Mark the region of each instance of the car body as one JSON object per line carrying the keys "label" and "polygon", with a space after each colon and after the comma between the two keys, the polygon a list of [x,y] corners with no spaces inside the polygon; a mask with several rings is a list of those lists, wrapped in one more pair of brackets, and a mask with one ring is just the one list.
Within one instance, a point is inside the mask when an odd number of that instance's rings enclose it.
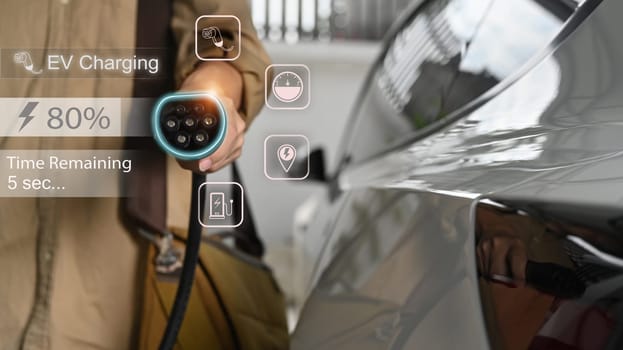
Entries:
{"label": "car body", "polygon": [[[414,2],[387,37],[385,45],[362,90],[343,141],[336,172],[325,177],[322,166],[313,162],[311,178],[325,180],[325,192],[305,204],[294,234],[303,261],[297,275],[305,301],[293,336],[292,347],[301,349],[623,349],[623,278],[623,82],[623,41],[620,36],[623,3],[617,0],[585,1],[492,0],[488,1],[435,0]],[[498,275],[487,276],[489,250],[509,240],[518,244],[526,274],[526,285],[518,287]],[[515,267],[507,248],[507,271]]]}

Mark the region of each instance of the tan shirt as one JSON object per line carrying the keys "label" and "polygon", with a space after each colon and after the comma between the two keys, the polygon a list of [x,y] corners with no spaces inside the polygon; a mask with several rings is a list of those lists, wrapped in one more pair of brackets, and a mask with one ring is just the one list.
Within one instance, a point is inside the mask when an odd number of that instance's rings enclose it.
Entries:
{"label": "tan shirt", "polygon": [[[140,247],[145,245],[141,238],[133,237],[122,225],[119,218],[119,200],[115,198],[0,198],[0,350],[28,349],[108,349],[115,350],[132,349],[138,329],[142,273],[145,262]],[[127,0],[2,0],[0,7],[0,48],[134,48],[135,42],[136,2]],[[245,0],[174,0],[174,16],[172,22],[178,44],[176,72],[178,83],[196,64],[193,27],[196,17],[205,14],[233,14],[241,19],[244,44],[241,57],[232,63],[242,73],[245,84],[242,112],[249,121],[261,109],[263,101],[264,73],[268,58],[256,36]],[[0,97],[131,97],[133,84],[131,79],[34,79],[0,79]],[[112,149],[121,147],[123,139],[107,140],[91,138],[0,138],[1,149]],[[174,194],[180,202],[187,202],[187,184],[178,182],[177,187],[169,187],[168,192]],[[177,211],[182,218],[170,218],[182,222],[188,213]],[[175,175],[188,176],[186,172],[176,171]]]}

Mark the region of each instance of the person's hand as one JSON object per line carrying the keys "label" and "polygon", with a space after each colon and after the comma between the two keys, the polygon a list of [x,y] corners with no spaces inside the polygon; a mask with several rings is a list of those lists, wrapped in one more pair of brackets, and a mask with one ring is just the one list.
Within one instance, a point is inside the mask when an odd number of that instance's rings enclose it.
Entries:
{"label": "person's hand", "polygon": [[231,99],[226,97],[219,97],[225,108],[227,116],[227,128],[225,137],[223,142],[219,148],[209,157],[196,161],[179,161],[180,165],[186,169],[202,173],[210,173],[215,172],[230,164],[240,157],[244,142],[245,122],[240,116]]}
{"label": "person's hand", "polygon": [[477,263],[478,269],[482,276],[490,279],[494,281],[503,283],[515,287],[524,286],[526,277],[526,266],[528,259],[525,245],[519,238],[508,236],[498,236],[484,238],[478,243],[477,250]]}
{"label": "person's hand", "polygon": [[242,79],[239,72],[232,66],[224,62],[205,62],[196,68],[194,72],[187,77],[180,88],[181,91],[205,91],[215,94],[223,104],[227,115],[227,131],[222,145],[209,157],[196,161],[179,161],[180,165],[186,169],[202,173],[211,173],[219,170],[236,160],[241,154],[244,141],[244,135],[247,125],[238,112],[242,91]]}

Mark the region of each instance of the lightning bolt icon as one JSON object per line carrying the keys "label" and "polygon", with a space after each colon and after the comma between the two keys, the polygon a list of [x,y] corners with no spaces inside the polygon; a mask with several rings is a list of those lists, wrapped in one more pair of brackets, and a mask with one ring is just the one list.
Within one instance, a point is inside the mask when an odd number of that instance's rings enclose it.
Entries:
{"label": "lightning bolt icon", "polygon": [[28,102],[24,108],[19,115],[18,118],[23,118],[23,121],[20,127],[18,132],[21,132],[35,117],[31,115],[35,108],[38,106],[39,102]]}

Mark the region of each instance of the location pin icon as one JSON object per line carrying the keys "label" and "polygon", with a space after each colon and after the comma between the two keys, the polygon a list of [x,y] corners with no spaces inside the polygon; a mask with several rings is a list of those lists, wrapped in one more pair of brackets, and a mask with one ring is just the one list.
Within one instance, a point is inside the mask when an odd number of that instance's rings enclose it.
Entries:
{"label": "location pin icon", "polygon": [[289,144],[282,144],[277,151],[278,158],[281,165],[285,172],[288,173],[290,169],[293,164],[296,157],[296,148]]}

